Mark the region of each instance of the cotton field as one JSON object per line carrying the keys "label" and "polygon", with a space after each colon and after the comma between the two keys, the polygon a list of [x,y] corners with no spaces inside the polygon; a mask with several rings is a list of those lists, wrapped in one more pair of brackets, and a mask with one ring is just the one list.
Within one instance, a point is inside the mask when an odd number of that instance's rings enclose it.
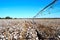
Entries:
{"label": "cotton field", "polygon": [[60,20],[59,22],[60,19],[35,19],[34,22],[36,23],[33,23],[32,19],[0,19],[0,40],[60,40]]}

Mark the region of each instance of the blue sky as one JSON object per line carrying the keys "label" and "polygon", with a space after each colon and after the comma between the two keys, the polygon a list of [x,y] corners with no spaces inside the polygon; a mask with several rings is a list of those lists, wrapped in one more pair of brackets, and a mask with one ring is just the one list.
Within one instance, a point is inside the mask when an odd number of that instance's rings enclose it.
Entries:
{"label": "blue sky", "polygon": [[[15,18],[15,17],[18,18],[32,18],[35,14],[36,16],[36,12],[37,13],[47,5],[53,1],[51,0],[0,0],[0,17],[4,17],[9,16]],[[43,13],[39,15],[36,17],[43,18],[47,18],[45,17],[50,18],[55,18],[53,17],[57,18],[55,17],[59,18],[58,17],[60,18],[60,10],[59,12],[60,8],[60,0],[59,0],[55,3],[56,4],[52,6],[54,7],[49,9],[48,7],[45,11],[41,12]],[[47,14],[50,12],[52,14]]]}

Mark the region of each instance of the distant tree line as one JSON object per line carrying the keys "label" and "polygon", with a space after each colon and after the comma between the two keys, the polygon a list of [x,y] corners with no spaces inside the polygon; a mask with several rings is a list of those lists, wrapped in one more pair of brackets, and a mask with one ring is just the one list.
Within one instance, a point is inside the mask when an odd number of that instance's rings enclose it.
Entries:
{"label": "distant tree line", "polygon": [[16,19],[18,18],[13,18],[8,16],[3,18],[1,16],[0,19]]}
{"label": "distant tree line", "polygon": [[[1,16],[0,19],[23,19],[21,18],[14,18],[7,16],[2,18]],[[60,18],[34,18],[37,19],[60,19]],[[26,18],[29,19],[33,19],[31,18]],[[26,19],[25,17],[24,19]]]}

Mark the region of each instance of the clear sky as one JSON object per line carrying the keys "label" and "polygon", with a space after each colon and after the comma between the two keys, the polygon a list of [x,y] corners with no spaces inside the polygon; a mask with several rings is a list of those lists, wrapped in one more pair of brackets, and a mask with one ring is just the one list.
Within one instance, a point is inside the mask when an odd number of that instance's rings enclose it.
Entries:
{"label": "clear sky", "polygon": [[[47,5],[53,1],[54,0],[0,0],[0,17],[4,17],[9,16],[15,18],[13,17],[20,18],[32,18],[35,14],[36,16],[36,12],[37,13]],[[59,17],[60,19],[60,0],[59,0],[54,4],[56,5],[51,6],[53,7],[49,9],[49,8],[42,12],[43,13],[37,16],[38,17],[41,18],[39,17],[43,18],[47,18],[45,17],[50,18],[57,17],[58,18]],[[48,14],[49,13],[51,14]]]}

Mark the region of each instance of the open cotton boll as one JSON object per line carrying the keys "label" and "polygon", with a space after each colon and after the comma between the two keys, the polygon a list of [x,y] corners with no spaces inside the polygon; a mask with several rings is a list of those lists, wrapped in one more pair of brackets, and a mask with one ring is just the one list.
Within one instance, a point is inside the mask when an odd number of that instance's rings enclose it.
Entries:
{"label": "open cotton boll", "polygon": [[0,38],[4,38],[4,35],[0,34]]}
{"label": "open cotton boll", "polygon": [[36,40],[38,40],[38,37],[36,37]]}
{"label": "open cotton boll", "polygon": [[18,37],[23,38],[21,35]]}
{"label": "open cotton boll", "polygon": [[57,36],[60,38],[60,35]]}
{"label": "open cotton boll", "polygon": [[15,39],[17,39],[17,36],[14,36]]}

